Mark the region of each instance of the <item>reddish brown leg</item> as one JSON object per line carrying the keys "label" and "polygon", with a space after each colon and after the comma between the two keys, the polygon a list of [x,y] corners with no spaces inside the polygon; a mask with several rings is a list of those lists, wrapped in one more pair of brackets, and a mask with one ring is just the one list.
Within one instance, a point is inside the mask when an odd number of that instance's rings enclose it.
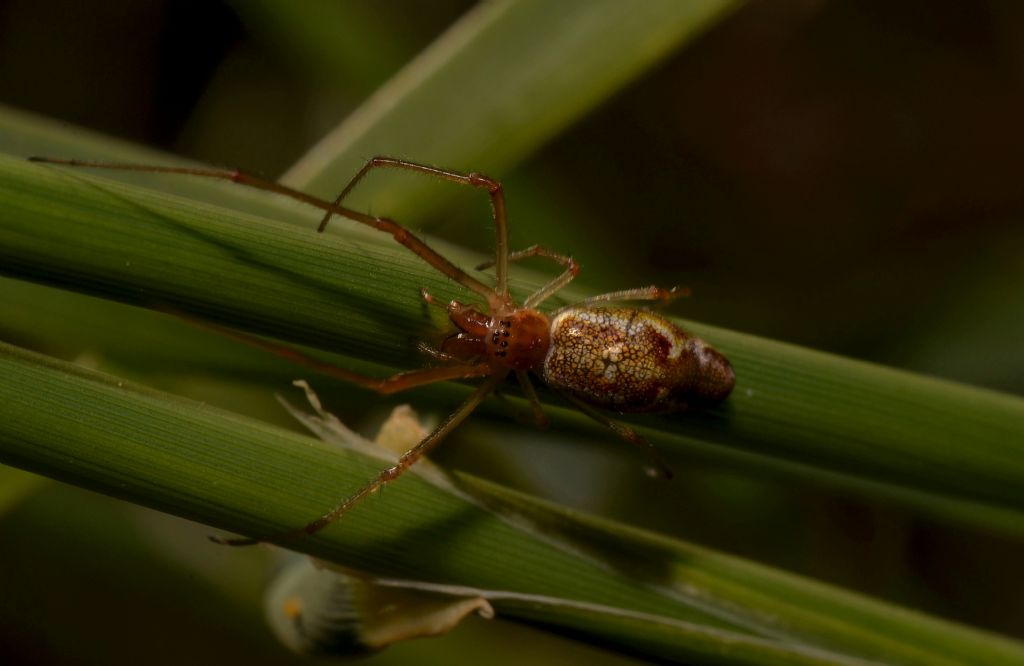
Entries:
{"label": "reddish brown leg", "polygon": [[[576,277],[579,271],[579,266],[572,258],[566,255],[561,255],[539,245],[533,245],[523,250],[511,253],[508,258],[510,262],[517,261],[527,258],[538,256],[549,259],[565,267],[565,271],[535,293],[526,299],[522,307],[533,308],[538,306],[545,300],[563,288]],[[494,265],[493,260],[476,266],[476,270],[482,270]]]}
{"label": "reddish brown leg", "polygon": [[[294,199],[325,211],[331,215],[337,215],[356,221],[392,235],[394,239],[446,276],[491,301],[494,297],[494,290],[460,269],[430,247],[405,227],[390,219],[372,216],[337,205],[280,184],[235,170],[228,170],[176,167],[168,167],[35,157],[29,157],[30,161],[76,167],[187,175],[231,181],[246,186],[271,192]],[[503,239],[507,236],[502,198],[501,221],[498,235]],[[495,183],[482,176],[475,176],[480,182]],[[500,185],[497,185],[500,199]]]}
{"label": "reddish brown leg", "polygon": [[535,415],[532,410],[525,410],[521,409],[510,400],[507,395],[499,390],[494,391],[495,398],[507,408],[514,416],[517,421],[524,425],[544,428],[549,424],[545,423],[538,423]]}
{"label": "reddish brown leg", "polygon": [[659,300],[665,303],[680,297],[687,297],[691,294],[689,288],[681,287],[674,287],[666,289],[655,286],[650,286],[617,291],[590,297],[575,305],[587,306],[600,302],[613,302],[639,300]]}
{"label": "reddish brown leg", "polygon": [[549,420],[543,409],[542,405],[526,371],[516,370],[515,373],[517,379],[524,394],[530,403],[535,424],[540,428],[547,428],[549,425]]}
{"label": "reddish brown leg", "polygon": [[381,394],[386,395],[442,381],[451,381],[461,379],[481,378],[489,376],[493,371],[489,364],[482,363],[425,368],[403,372],[381,380],[377,380],[377,386],[371,388]]}
{"label": "reddish brown leg", "polygon": [[309,356],[293,348],[275,343],[243,333],[202,322],[197,322],[201,325],[260,349],[267,351],[297,364],[327,375],[336,377],[386,395],[442,381],[486,377],[492,373],[492,368],[487,363],[477,363],[425,368],[402,372],[383,379],[368,377]]}
{"label": "reddish brown leg", "polygon": [[458,363],[464,360],[440,349],[434,347],[424,342],[418,342],[417,347],[418,351],[438,361],[449,363]]}
{"label": "reddish brown leg", "polygon": [[[496,290],[500,298],[504,300],[508,298],[507,279],[508,250],[507,237],[507,214],[503,191],[501,183],[476,172],[465,174],[396,158],[383,156],[377,156],[372,158],[361,168],[333,202],[335,206],[340,207],[344,199],[369,172],[376,168],[398,168],[428,175],[458,184],[485,189],[490,196],[493,216],[496,227]],[[323,231],[335,211],[328,210],[321,222],[318,230]]]}
{"label": "reddish brown leg", "polygon": [[246,538],[230,538],[210,537],[212,541],[225,545],[240,546],[253,545],[262,541],[284,541],[316,533],[336,520],[368,496],[399,477],[420,459],[426,455],[436,446],[478,406],[483,399],[503,381],[507,373],[501,373],[494,376],[475,390],[467,400],[429,435],[400,457],[396,464],[380,472],[372,481],[327,512],[301,528],[287,531],[260,539]]}
{"label": "reddish brown leg", "polygon": [[644,469],[649,476],[655,477],[659,476],[667,480],[673,478],[673,473],[655,448],[650,443],[631,428],[609,418],[585,402],[565,393],[560,394],[572,403],[581,411],[588,416],[609,428],[623,439],[640,449],[648,458],[652,464]]}

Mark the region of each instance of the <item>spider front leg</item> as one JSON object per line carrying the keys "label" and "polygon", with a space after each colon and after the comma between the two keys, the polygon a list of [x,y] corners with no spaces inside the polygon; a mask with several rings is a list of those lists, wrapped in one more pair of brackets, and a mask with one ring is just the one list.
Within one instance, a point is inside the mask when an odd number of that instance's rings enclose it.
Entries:
{"label": "spider front leg", "polygon": [[[321,232],[330,216],[337,215],[361,223],[390,235],[398,242],[444,275],[492,302],[504,303],[507,299],[507,287],[504,295],[499,298],[492,289],[464,271],[433,249],[404,226],[392,220],[352,210],[280,184],[238,170],[158,166],[43,157],[29,157],[29,161],[72,167],[183,175],[228,181],[244,186],[275,193],[323,210],[327,213],[320,226]],[[464,179],[466,184],[489,188],[492,194],[498,231],[498,258],[507,263],[507,234],[504,203],[500,183],[476,174],[462,175],[417,165],[415,170],[451,175],[455,179]],[[358,174],[353,183],[360,179]]]}
{"label": "spider front leg", "polygon": [[[509,258],[508,251],[507,210],[501,183],[486,176],[475,172],[466,174],[409,161],[404,159],[382,156],[375,156],[366,162],[335,199],[333,205],[339,208],[347,196],[370,171],[376,168],[397,168],[427,175],[458,184],[486,190],[490,197],[496,232],[495,262],[497,266],[496,275],[496,293],[503,301],[508,299],[507,275]],[[336,212],[327,210],[317,230],[323,232],[331,218]]]}

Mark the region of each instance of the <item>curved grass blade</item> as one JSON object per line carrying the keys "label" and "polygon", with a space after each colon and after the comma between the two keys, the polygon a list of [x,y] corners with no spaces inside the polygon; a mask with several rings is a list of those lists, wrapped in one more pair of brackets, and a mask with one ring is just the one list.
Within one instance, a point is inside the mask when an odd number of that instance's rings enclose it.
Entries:
{"label": "curved grass blade", "polygon": [[[500,174],[679,46],[701,33],[740,4],[734,0],[650,0],[640,3],[624,3],[617,0],[575,0],[553,3],[540,0],[506,0],[479,4],[397,74],[287,172],[281,181],[325,197],[333,197],[368,158],[377,154],[405,156],[421,161]],[[372,184],[353,193],[352,203],[363,207],[371,191],[374,205],[405,221],[420,218],[439,199],[432,183],[410,180],[404,183],[400,195],[373,189]]]}

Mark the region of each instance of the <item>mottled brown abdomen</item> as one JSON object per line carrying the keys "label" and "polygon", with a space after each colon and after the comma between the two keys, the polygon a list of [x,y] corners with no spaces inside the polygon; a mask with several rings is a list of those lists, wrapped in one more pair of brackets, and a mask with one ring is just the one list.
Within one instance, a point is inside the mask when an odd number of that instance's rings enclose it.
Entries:
{"label": "mottled brown abdomen", "polygon": [[543,365],[543,378],[550,385],[596,406],[623,412],[666,412],[682,410],[694,404],[706,404],[726,399],[735,382],[735,374],[727,359],[707,344],[653,312],[627,308],[568,307],[555,313],[551,321],[551,345]]}

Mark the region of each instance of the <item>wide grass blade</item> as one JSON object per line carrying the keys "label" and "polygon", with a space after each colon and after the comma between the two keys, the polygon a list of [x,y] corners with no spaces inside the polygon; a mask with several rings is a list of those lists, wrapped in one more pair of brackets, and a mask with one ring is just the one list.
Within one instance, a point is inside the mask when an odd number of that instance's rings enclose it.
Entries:
{"label": "wide grass blade", "polygon": [[[338,224],[338,234],[323,236],[305,229],[104,181],[90,174],[0,158],[0,269],[6,274],[151,307],[182,311],[245,329],[395,367],[416,364],[412,340],[436,338],[443,326],[418,298],[422,285],[444,298],[459,294],[448,282],[382,234]],[[736,333],[683,322],[731,357],[739,379],[733,396],[720,408],[684,417],[639,419],[641,429],[660,432],[659,441],[687,447],[725,446],[806,466],[1020,511],[1024,506],[1024,399],[909,374]],[[315,224],[316,212],[291,211]],[[455,252],[456,263],[472,265],[467,254]]]}
{"label": "wide grass blade", "polygon": [[[379,575],[506,591],[493,599],[498,614],[601,640],[618,648],[653,658],[733,664],[847,664],[861,659],[910,664],[1024,663],[1024,649],[1013,642],[897,608],[673,540],[569,512],[483,482],[461,478],[470,495],[415,472],[323,532],[289,546]],[[113,495],[230,530],[259,535],[299,524],[363,483],[382,463],[354,450],[319,441],[3,344],[0,354],[0,460]],[[542,595],[544,603],[531,602],[524,595]]]}

